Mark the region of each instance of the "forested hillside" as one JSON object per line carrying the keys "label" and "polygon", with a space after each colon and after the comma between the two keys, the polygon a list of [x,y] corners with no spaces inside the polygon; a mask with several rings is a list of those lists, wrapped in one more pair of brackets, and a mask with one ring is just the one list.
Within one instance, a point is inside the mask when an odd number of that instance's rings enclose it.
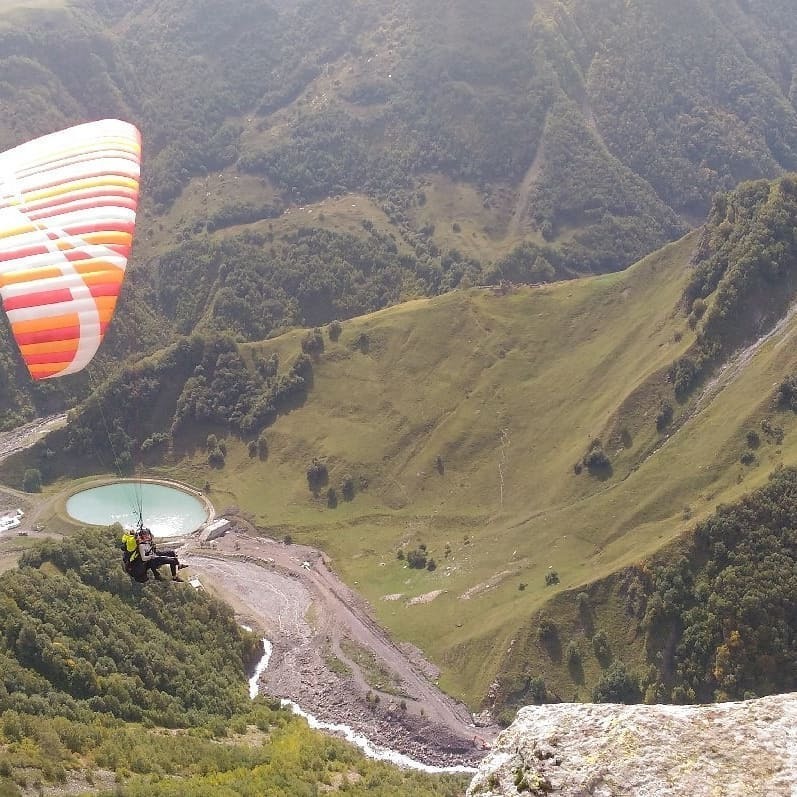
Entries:
{"label": "forested hillside", "polygon": [[[27,7],[14,3],[0,12],[0,147],[86,119],[117,115],[139,124],[145,140],[145,186],[133,267],[109,341],[96,367],[102,375],[127,355],[156,350],[174,333],[206,326],[254,340],[286,325],[314,325],[477,282],[539,282],[573,274],[621,269],[703,220],[713,193],[748,179],[797,168],[797,112],[795,108],[795,11],[776,0],[614,3],[609,0],[557,0],[534,4],[509,0],[366,2],[350,0],[174,2],[67,0]],[[30,387],[4,344],[0,368],[0,422],[5,426],[86,395],[85,377],[64,386]]]}
{"label": "forested hillside", "polygon": [[306,724],[276,703],[259,699],[251,703],[246,692],[246,671],[262,651],[258,638],[239,628],[229,607],[188,587],[165,583],[162,590],[135,586],[121,569],[113,541],[117,532],[83,531],[79,546],[45,542],[24,554],[20,569],[0,575],[0,793],[11,797],[51,786],[69,787],[70,792],[123,795],[245,794],[297,796],[318,794],[318,783],[333,787],[345,782],[347,794],[461,795],[463,778],[409,773],[363,758],[355,749],[338,740],[309,731]]}
{"label": "forested hillside", "polygon": [[700,703],[747,699],[764,695],[793,692],[797,687],[797,514],[797,471],[790,468],[776,471],[766,486],[733,505],[721,505],[716,513],[658,555],[584,591],[567,593],[556,598],[544,618],[533,618],[518,634],[515,645],[505,656],[492,698],[498,713],[524,705],[570,697],[563,689],[580,690],[590,683],[589,698],[596,702]]}

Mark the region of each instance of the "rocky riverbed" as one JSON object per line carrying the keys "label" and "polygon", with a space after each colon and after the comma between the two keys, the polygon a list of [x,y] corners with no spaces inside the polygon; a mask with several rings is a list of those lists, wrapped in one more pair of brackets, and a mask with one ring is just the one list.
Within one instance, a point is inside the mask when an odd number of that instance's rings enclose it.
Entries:
{"label": "rocky riverbed", "polygon": [[485,754],[486,746],[498,730],[491,727],[476,728],[466,708],[441,692],[434,683],[434,668],[411,646],[396,646],[374,620],[366,602],[339,580],[320,552],[304,546],[284,544],[273,539],[254,537],[236,528],[205,549],[188,543],[183,550],[184,558],[203,583],[234,606],[242,622],[263,632],[273,645],[270,664],[259,680],[263,693],[294,702],[323,722],[344,724],[376,745],[397,751],[427,766],[474,767]]}

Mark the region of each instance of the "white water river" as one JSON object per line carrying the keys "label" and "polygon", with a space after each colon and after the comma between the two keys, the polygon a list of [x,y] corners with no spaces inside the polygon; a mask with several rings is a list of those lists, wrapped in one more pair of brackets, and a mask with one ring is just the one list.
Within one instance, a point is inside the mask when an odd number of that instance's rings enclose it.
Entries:
{"label": "white water river", "polygon": [[[374,744],[364,736],[345,724],[322,721],[304,710],[293,701],[282,699],[281,706],[289,708],[296,714],[304,718],[311,728],[341,735],[348,741],[361,749],[366,756],[378,760],[387,761],[403,768],[419,770],[430,773],[464,773],[471,774],[477,772],[476,768],[464,766],[432,766],[417,761],[405,755]],[[259,694],[259,679],[268,666],[272,651],[272,643],[266,638],[262,640],[264,647],[264,655],[256,666],[254,674],[249,680],[249,698],[254,699]]]}

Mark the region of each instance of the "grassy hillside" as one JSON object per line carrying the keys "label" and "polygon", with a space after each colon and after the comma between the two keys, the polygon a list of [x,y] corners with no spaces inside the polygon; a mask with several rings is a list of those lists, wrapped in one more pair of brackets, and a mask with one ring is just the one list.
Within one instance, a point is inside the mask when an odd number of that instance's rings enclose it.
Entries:
{"label": "grassy hillside", "polygon": [[613,702],[686,703],[737,700],[794,690],[797,680],[795,636],[795,579],[797,575],[797,542],[794,529],[794,500],[797,469],[780,467],[774,471],[766,485],[732,504],[721,504],[710,518],[648,560],[595,583],[583,590],[560,593],[546,607],[544,615],[529,617],[506,652],[490,698],[497,714],[509,720],[516,706],[556,699]]}
{"label": "grassy hillside", "polygon": [[[324,547],[343,577],[366,595],[380,618],[398,637],[416,642],[443,666],[442,686],[478,705],[497,674],[506,670],[505,651],[536,630],[558,593],[576,594],[590,584],[650,558],[698,520],[764,482],[772,468],[794,462],[792,396],[797,357],[787,343],[794,330],[791,236],[797,211],[791,177],[775,182],[752,183],[718,199],[706,227],[619,273],[539,286],[460,290],[431,299],[420,299],[312,331],[296,330],[264,342],[247,344],[195,335],[108,381],[66,429],[3,466],[4,477],[19,487],[26,467],[39,467],[50,490],[61,489],[57,478],[106,471],[114,460],[106,438],[110,429],[119,465],[181,478],[209,491],[217,507],[240,506],[264,531]],[[537,661],[559,696],[588,695],[602,671],[586,668],[582,684],[568,682],[561,661]],[[621,582],[610,582],[600,609],[614,644],[623,639]],[[644,654],[632,643],[629,661]],[[424,559],[433,569],[406,566]]]}
{"label": "grassy hillside", "polygon": [[[280,412],[265,432],[266,457],[248,449],[246,436],[207,424],[181,431],[159,471],[210,487],[217,506],[235,505],[252,514],[263,530],[323,546],[342,575],[370,599],[379,618],[399,637],[414,640],[444,666],[441,685],[476,704],[482,700],[516,631],[560,591],[574,590],[648,557],[713,508],[761,483],[775,464],[794,461],[791,413],[772,414],[773,386],[796,366],[794,354],[780,342],[793,331],[789,321],[712,400],[678,406],[682,425],[660,434],[655,419],[664,398],[675,401],[665,373],[697,340],[678,304],[692,274],[688,264],[698,238],[691,236],[619,274],[508,292],[475,290],[412,302],[345,323],[336,343],[323,333],[324,352],[314,354],[311,386],[304,399]],[[277,354],[284,367],[299,350],[303,333],[297,332],[241,350],[250,367]],[[767,419],[785,431],[778,445],[764,435],[752,465],[738,460],[747,449],[746,432]],[[611,468],[574,472],[595,438],[601,438]],[[210,468],[203,438],[210,430],[227,438],[223,468]],[[438,566],[434,571],[408,569],[396,551],[408,553],[423,544]],[[316,457],[326,465],[327,475],[311,492],[307,472]],[[171,398],[151,418],[168,417]],[[560,582],[546,586],[548,572],[555,571]],[[87,449],[81,470],[93,470]]]}
{"label": "grassy hillside", "polygon": [[[767,438],[751,468],[738,461],[747,448],[746,433],[770,416],[775,383],[796,366],[787,346],[770,341],[732,383],[656,450],[666,435],[655,428],[661,400],[671,396],[665,375],[671,362],[690,345],[693,334],[676,308],[688,274],[686,264],[695,240],[687,239],[620,275],[497,296],[479,291],[405,305],[346,325],[338,345],[329,344],[314,370],[314,385],[305,406],[278,420],[267,433],[270,455],[266,463],[252,462],[243,454],[229,456],[224,470],[209,476],[215,501],[247,507],[266,528],[320,544],[333,555],[337,568],[369,597],[381,619],[401,637],[412,638],[446,666],[443,684],[472,700],[486,693],[502,649],[522,619],[537,611],[559,589],[574,589],[648,556],[698,518],[762,481],[775,464],[794,461],[790,413],[772,421],[787,431],[781,445]],[[325,460],[338,495],[346,476],[367,480],[368,488],[332,510],[310,495],[304,470],[316,456]],[[573,468],[598,436],[612,460],[611,473],[575,475]],[[435,573],[408,571],[395,553],[425,543],[439,566]],[[444,590],[433,602],[407,606],[406,599]],[[549,568],[559,573],[560,585],[545,586]],[[363,332],[369,341],[366,354],[353,347]],[[290,346],[290,337],[266,347]],[[381,599],[402,592],[399,602]]]}

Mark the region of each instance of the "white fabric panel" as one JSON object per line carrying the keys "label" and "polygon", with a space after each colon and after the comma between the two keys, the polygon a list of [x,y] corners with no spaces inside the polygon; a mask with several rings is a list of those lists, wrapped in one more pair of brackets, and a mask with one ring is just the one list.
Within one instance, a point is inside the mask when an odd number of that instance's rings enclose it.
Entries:
{"label": "white fabric panel", "polygon": [[26,177],[39,172],[43,173],[56,168],[69,166],[75,164],[84,164],[100,158],[109,158],[126,160],[132,163],[137,163],[136,154],[132,147],[128,148],[123,148],[117,145],[109,145],[95,148],[91,152],[83,151],[68,150],[58,153],[53,153],[35,163],[31,163],[27,165],[20,165],[15,171],[18,177]]}
{"label": "white fabric panel", "polygon": [[129,123],[118,120],[102,120],[97,122],[91,122],[41,137],[0,154],[0,168],[5,163],[11,163],[16,169],[21,164],[32,164],[46,157],[54,151],[61,151],[65,149],[85,147],[87,141],[97,142],[100,146],[105,141],[122,138],[137,141],[137,133],[135,127]]}
{"label": "white fabric panel", "polygon": [[138,164],[130,160],[118,158],[99,158],[88,163],[77,163],[31,174],[26,176],[16,176],[15,194],[24,194],[32,192],[58,184],[85,179],[101,179],[94,177],[87,177],[87,173],[99,172],[104,174],[119,175],[135,179],[140,178],[140,168]]}

